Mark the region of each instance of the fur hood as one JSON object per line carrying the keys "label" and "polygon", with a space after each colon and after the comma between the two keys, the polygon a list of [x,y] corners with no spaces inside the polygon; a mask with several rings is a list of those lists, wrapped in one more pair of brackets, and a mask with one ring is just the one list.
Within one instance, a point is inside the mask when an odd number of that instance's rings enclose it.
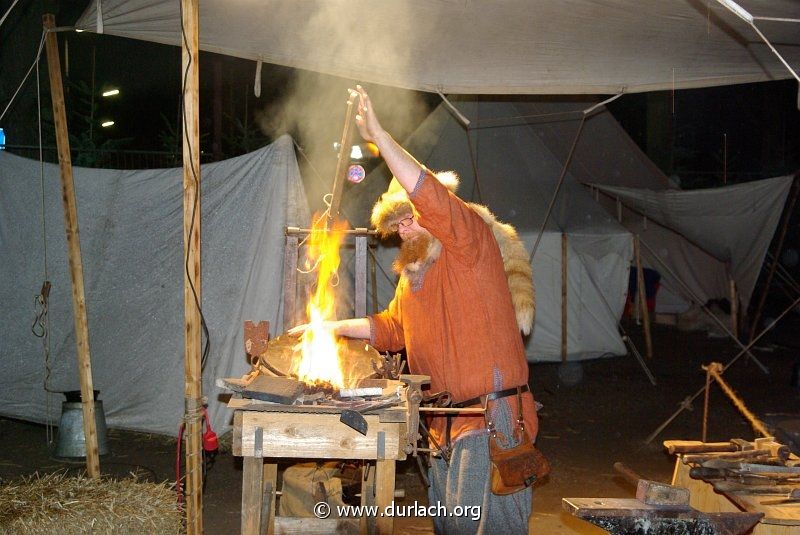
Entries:
{"label": "fur hood", "polygon": [[[532,269],[524,246],[513,226],[501,222],[484,206],[473,203],[467,203],[490,227],[499,247],[501,253],[519,329],[527,336],[531,331],[535,315],[535,292],[532,277]],[[372,210],[371,221],[382,237],[391,235],[390,225],[411,214],[417,214],[406,192],[396,179],[392,179],[388,189],[378,200]],[[396,261],[394,267],[395,272],[405,274],[414,288],[418,286],[427,270],[441,254],[441,243],[433,237],[424,255],[420,260],[401,265]],[[434,176],[452,192],[456,194],[459,184],[458,176],[453,172],[442,172]]]}

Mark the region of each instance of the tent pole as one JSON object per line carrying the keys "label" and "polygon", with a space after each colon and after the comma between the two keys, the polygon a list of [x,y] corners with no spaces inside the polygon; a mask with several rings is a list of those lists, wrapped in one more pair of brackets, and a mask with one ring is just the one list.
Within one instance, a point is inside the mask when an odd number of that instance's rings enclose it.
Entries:
{"label": "tent pole", "polygon": [[[80,381],[87,470],[89,477],[99,478],[100,473],[93,386],[89,340],[78,222],[66,115],[57,38],[55,33],[48,31],[45,39],[54,119],[61,179],[67,244],[72,292],[75,336],[76,336],[78,366]],[[54,14],[43,14],[43,26],[48,30],[56,27]]]}
{"label": "tent pole", "polygon": [[738,294],[735,280],[731,277],[729,280],[730,296],[731,324],[732,331],[735,337],[739,339],[739,309]]}
{"label": "tent pole", "polygon": [[182,60],[181,67],[183,114],[183,227],[185,269],[184,274],[184,302],[185,326],[184,377],[185,475],[186,533],[190,535],[203,533],[202,511],[202,421],[203,417],[200,304],[202,299],[201,272],[201,253],[199,107],[199,17],[198,0],[181,0],[182,36]]}
{"label": "tent pole", "polygon": [[646,299],[646,291],[645,282],[641,260],[640,249],[640,242],[639,235],[634,235],[634,250],[637,273],[637,299],[639,308],[641,312],[641,318],[643,325],[646,347],[646,356],[651,359],[653,355],[652,339],[651,336],[649,312]]}
{"label": "tent pole", "polygon": [[568,284],[568,239],[566,233],[562,233],[562,237],[561,242],[562,246],[561,265],[561,358],[562,362],[567,362],[568,346],[567,338],[568,334],[567,326],[568,322],[567,294]]}
{"label": "tent pole", "polygon": [[748,333],[751,340],[754,337],[758,327],[769,290],[775,271],[778,265],[789,223],[800,189],[797,174],[793,181],[791,197],[784,209],[783,222],[778,240],[774,257],[767,275],[761,295],[753,316]]}

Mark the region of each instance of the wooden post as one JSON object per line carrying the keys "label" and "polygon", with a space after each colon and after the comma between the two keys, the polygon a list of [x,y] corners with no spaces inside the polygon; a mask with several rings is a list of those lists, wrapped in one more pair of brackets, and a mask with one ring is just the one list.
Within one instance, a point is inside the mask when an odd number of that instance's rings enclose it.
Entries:
{"label": "wooden post", "polygon": [[358,94],[354,92],[349,95],[347,103],[347,108],[342,136],[340,143],[339,151],[332,190],[331,197],[331,202],[327,219],[327,229],[330,229],[334,220],[338,218],[342,195],[346,179],[348,163],[350,160],[352,129],[356,112],[355,102],[358,98]]}
{"label": "wooden post", "polygon": [[201,238],[199,111],[199,19],[198,0],[181,0],[183,30],[181,79],[186,81],[183,90],[183,186],[184,288],[185,338],[184,367],[184,384],[185,468],[186,533],[190,535],[203,533],[202,509],[202,415],[201,324],[199,306],[202,302],[201,269]]}
{"label": "wooden post", "polygon": [[[362,479],[361,488],[361,494],[360,505],[363,507],[371,507],[376,505],[376,477],[377,465],[369,462],[365,462],[362,467],[366,472]],[[364,535],[375,532],[376,528],[376,518],[370,515],[362,515],[359,522],[359,534]]]}
{"label": "wooden post", "polygon": [[367,243],[368,239],[367,228],[357,229],[363,231],[363,234],[356,235],[355,240],[355,285],[354,314],[357,318],[366,316],[367,306],[366,307],[367,299],[366,295],[367,291]]}
{"label": "wooden post", "polygon": [[378,313],[377,276],[376,266],[377,264],[377,260],[374,253],[374,249],[368,246],[368,250],[370,259],[370,275],[371,279],[372,299],[372,308],[371,313]]}
{"label": "wooden post", "polygon": [[651,359],[653,354],[650,326],[650,321],[646,295],[646,287],[641,259],[640,250],[639,235],[634,235],[634,250],[637,273],[637,299],[641,314],[646,346],[646,356]]}
{"label": "wooden post", "polygon": [[[93,386],[88,329],[78,223],[64,98],[58,45],[55,33],[50,32],[46,34],[46,49],[52,102],[61,179],[65,224],[72,292],[74,325],[77,348],[78,369],[80,379],[83,421],[86,454],[87,472],[90,477],[98,478],[100,474]],[[54,14],[44,14],[43,19],[44,27],[49,30],[56,27]]]}
{"label": "wooden post", "polygon": [[562,362],[566,362],[568,353],[568,342],[567,338],[568,334],[568,311],[567,304],[568,282],[568,239],[566,234],[562,232],[562,246],[561,269],[561,356]]}
{"label": "wooden post", "polygon": [[[393,502],[394,494],[396,471],[395,461],[378,459],[375,466],[376,478],[375,503],[378,507],[381,512]],[[394,519],[392,516],[382,515],[379,512],[376,522],[377,533],[381,535],[391,535],[394,531]]]}
{"label": "wooden post", "polygon": [[285,331],[294,326],[297,320],[296,307],[297,281],[297,271],[299,251],[298,249],[299,245],[298,236],[286,234],[284,260],[284,299],[283,322],[283,330]]}
{"label": "wooden post", "polygon": [[[262,513],[261,517],[262,521],[261,532],[267,535],[274,535],[275,527],[277,487],[278,465],[273,462],[264,462],[263,467],[263,483],[264,481],[263,496]],[[264,524],[264,523],[266,523],[266,530]]]}
{"label": "wooden post", "polygon": [[243,483],[241,503],[241,533],[244,535],[261,535],[262,529],[262,524],[266,519],[262,518],[262,505],[264,481],[264,460],[260,457],[243,457]]}

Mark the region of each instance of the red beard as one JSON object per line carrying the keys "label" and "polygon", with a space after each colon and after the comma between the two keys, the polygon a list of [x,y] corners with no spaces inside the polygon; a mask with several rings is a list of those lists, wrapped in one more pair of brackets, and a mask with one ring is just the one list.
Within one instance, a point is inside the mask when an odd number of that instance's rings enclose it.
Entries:
{"label": "red beard", "polygon": [[398,255],[393,264],[393,272],[400,274],[406,265],[425,259],[429,253],[429,247],[432,241],[432,237],[426,233],[423,232],[411,239],[402,241]]}

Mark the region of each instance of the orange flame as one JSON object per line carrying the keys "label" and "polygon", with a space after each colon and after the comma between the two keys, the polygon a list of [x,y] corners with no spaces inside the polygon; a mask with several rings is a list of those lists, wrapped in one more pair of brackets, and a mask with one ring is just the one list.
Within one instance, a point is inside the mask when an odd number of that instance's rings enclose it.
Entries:
{"label": "orange flame", "polygon": [[301,381],[308,383],[327,382],[338,388],[346,387],[344,376],[340,362],[340,347],[346,348],[346,342],[338,339],[326,322],[335,319],[335,286],[338,281],[338,270],[340,262],[339,249],[347,226],[345,222],[335,221],[330,230],[325,229],[325,217],[316,217],[310,235],[307,256],[307,268],[317,270],[317,282],[316,287],[307,304],[308,326],[300,341],[301,357],[294,372]]}

